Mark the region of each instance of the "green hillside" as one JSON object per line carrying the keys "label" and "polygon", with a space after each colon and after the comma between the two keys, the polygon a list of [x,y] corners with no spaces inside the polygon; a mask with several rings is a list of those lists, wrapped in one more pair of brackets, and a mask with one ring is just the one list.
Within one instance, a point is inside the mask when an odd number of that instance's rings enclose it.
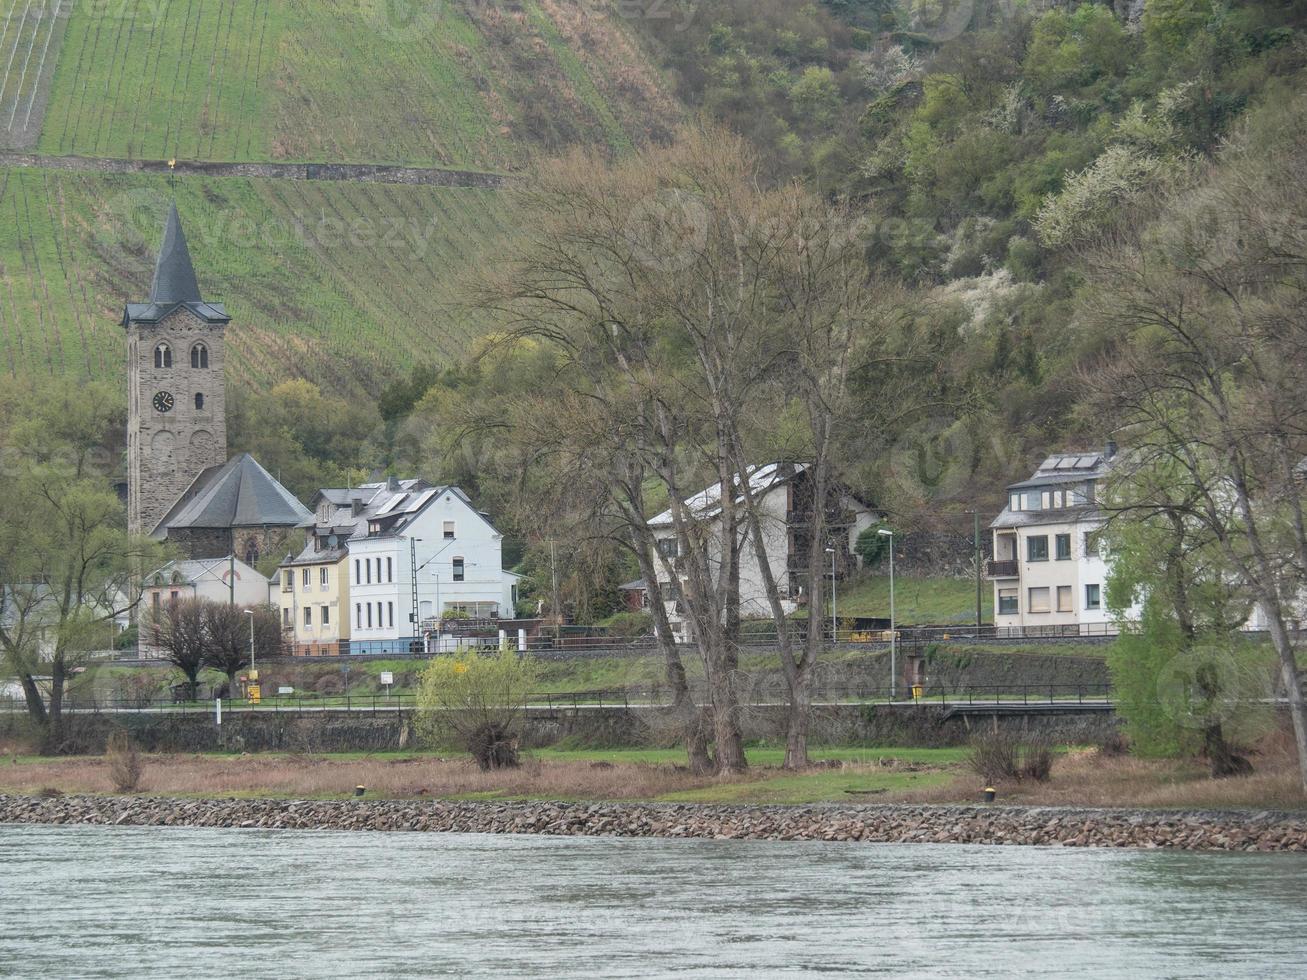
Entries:
{"label": "green hillside", "polygon": [[[46,56],[54,66],[48,106],[36,148],[45,153],[154,159],[400,162],[484,169],[520,168],[538,151],[553,152],[576,142],[624,147],[665,130],[673,115],[672,102],[661,94],[658,76],[627,37],[626,26],[605,7],[535,0],[498,4],[449,0],[427,4],[395,4],[382,0],[118,0],[112,3],[72,3],[61,39],[55,31]],[[34,15],[24,14],[25,0],[0,0],[0,50],[16,49],[0,83],[16,92],[20,78],[32,79],[50,30],[33,28]],[[0,92],[0,129],[8,117],[9,97]]]}
{"label": "green hillside", "polygon": [[10,376],[41,374],[118,378],[124,371],[123,335],[118,323],[123,303],[146,296],[168,194],[176,194],[205,296],[225,303],[233,318],[229,339],[231,381],[256,383],[298,374],[338,390],[367,388],[415,363],[455,359],[483,326],[469,311],[452,308],[461,278],[506,225],[502,194],[490,190],[228,178],[177,178],[174,190],[163,177],[130,177],[14,169],[0,171],[0,220],[9,231],[0,238],[0,370]]}

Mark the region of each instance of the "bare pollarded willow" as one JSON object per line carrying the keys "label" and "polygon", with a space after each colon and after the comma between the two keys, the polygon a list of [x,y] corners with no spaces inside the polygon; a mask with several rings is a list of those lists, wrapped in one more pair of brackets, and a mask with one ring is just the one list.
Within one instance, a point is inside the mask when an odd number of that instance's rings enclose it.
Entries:
{"label": "bare pollarded willow", "polygon": [[[614,164],[578,153],[545,172],[521,197],[522,235],[478,296],[482,305],[500,311],[507,340],[549,344],[559,358],[556,384],[518,400],[512,430],[535,445],[534,462],[545,464],[560,499],[577,498],[577,513],[619,535],[633,552],[646,581],[676,703],[698,717],[686,686],[684,665],[663,611],[666,601],[681,601],[707,674],[713,763],[721,771],[745,768],[739,712],[740,575],[746,543],[757,550],[767,529],[749,480],[756,462],[776,455],[805,461],[823,498],[831,486],[837,429],[852,424],[848,380],[867,358],[879,356],[879,337],[898,317],[899,296],[868,281],[857,222],[797,188],[759,189],[750,153],[739,139],[724,133],[690,128],[673,145]],[[815,628],[801,651],[793,647],[783,606],[783,584],[767,573],[764,584],[774,619],[791,701],[787,764],[805,765],[811,674],[822,638]],[[677,557],[659,552],[649,520],[651,494],[666,508]],[[822,548],[813,548],[807,575],[813,607],[822,604]],[[800,436],[787,444],[776,433],[778,417],[790,411],[802,420]],[[703,765],[702,727],[690,724],[686,740],[692,762]],[[706,484],[717,489],[709,506],[685,503]],[[668,595],[658,579],[680,583],[682,596]],[[819,522],[814,539],[824,539],[828,529]]]}

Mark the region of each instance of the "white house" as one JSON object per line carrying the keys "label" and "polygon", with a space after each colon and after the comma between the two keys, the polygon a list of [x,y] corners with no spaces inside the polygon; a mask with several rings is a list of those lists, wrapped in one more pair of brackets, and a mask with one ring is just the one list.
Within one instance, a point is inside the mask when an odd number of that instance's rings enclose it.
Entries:
{"label": "white house", "polygon": [[[763,515],[764,555],[757,554],[751,534],[740,530],[740,612],[742,617],[770,617],[771,612],[763,577],[764,561],[778,584],[783,608],[787,614],[794,611],[807,594],[806,580],[813,504],[806,464],[774,462],[755,466],[750,470],[750,490]],[[650,519],[659,552],[659,577],[670,624],[679,641],[688,642],[693,638],[682,598],[684,566],[671,508]],[[827,540],[819,543],[820,548],[832,547],[837,576],[842,577],[857,567],[858,559],[852,550],[859,534],[876,522],[876,515],[847,491],[837,490],[827,504]],[[708,541],[708,561],[715,566],[721,561],[716,523],[720,516],[721,484],[713,484],[683,502]],[[829,567],[830,558],[823,560],[823,567]],[[742,492],[736,498],[743,502]]]}
{"label": "white house", "polygon": [[1055,454],[1045,459],[1030,479],[1008,486],[1008,504],[991,525],[994,557],[986,565],[987,576],[993,583],[996,627],[1032,632],[1087,634],[1112,632],[1114,619],[1106,607],[1104,595],[1108,566],[1095,537],[1106,521],[1097,501],[1100,485],[1116,458],[1116,446],[1110,442],[1105,451]]}
{"label": "white house", "polygon": [[[234,603],[244,609],[271,603],[273,594],[270,580],[241,560],[229,556],[222,558],[178,560],[167,564],[144,578],[141,607],[147,618],[172,602],[184,599],[196,599],[222,603]],[[138,654],[143,659],[162,657],[163,651],[149,643],[151,630],[142,628],[138,642]]]}
{"label": "white house", "polygon": [[451,647],[455,641],[443,637],[441,623],[448,618],[496,619],[515,615],[519,576],[502,568],[502,536],[459,487],[410,486],[393,483],[367,501],[363,524],[347,541],[349,644],[352,653],[406,652],[419,642],[428,650]]}

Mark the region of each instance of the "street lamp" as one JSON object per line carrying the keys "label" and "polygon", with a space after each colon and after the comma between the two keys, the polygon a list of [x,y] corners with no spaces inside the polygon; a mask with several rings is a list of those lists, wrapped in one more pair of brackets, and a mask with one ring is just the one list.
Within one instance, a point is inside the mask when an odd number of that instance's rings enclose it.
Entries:
{"label": "street lamp", "polygon": [[982,585],[981,554],[979,530],[979,515],[978,510],[968,510],[963,512],[973,516],[973,560],[975,568],[976,608],[975,623],[978,637],[982,623]]}
{"label": "street lamp", "polygon": [[253,680],[257,680],[257,672],[255,669],[255,614],[253,610],[246,609],[242,611],[250,618],[250,673]]}
{"label": "street lamp", "polygon": [[832,547],[828,547],[824,550],[831,555],[832,571],[831,600],[832,644],[837,645],[838,641],[838,637],[836,607],[836,549]]}
{"label": "street lamp", "polygon": [[884,528],[879,528],[877,534],[889,537],[890,557],[890,620],[891,642],[891,701],[896,697],[896,637],[894,593],[894,531]]}

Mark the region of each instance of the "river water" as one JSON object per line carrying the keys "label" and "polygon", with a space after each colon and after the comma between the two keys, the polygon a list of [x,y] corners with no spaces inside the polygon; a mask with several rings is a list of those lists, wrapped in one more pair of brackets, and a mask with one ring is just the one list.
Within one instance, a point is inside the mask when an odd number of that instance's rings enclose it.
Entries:
{"label": "river water", "polygon": [[772,977],[838,973],[965,977],[1028,975],[1094,977],[1307,977],[1307,855],[1220,854],[953,845],[881,845],[421,834],[0,825],[0,975],[60,977],[174,977],[450,975],[643,977],[673,975]]}

